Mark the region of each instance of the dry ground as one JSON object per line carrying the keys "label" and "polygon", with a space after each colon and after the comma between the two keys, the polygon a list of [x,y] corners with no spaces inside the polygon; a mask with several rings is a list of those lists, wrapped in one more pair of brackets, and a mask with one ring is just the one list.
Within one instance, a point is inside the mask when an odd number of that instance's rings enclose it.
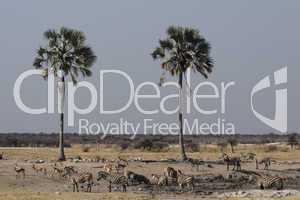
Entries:
{"label": "dry ground", "polygon": [[[127,189],[130,191],[125,194],[116,191],[111,194],[107,193],[106,183],[100,182],[93,189],[91,194],[81,192],[79,193],[71,193],[72,189],[68,181],[55,177],[48,177],[41,174],[37,175],[31,168],[31,162],[37,160],[42,159],[46,161],[43,165],[48,167],[53,164],[57,154],[57,149],[49,148],[2,148],[0,149],[8,160],[0,160],[0,199],[6,200],[19,199],[23,200],[57,199],[66,200],[70,199],[75,200],[84,199],[88,200],[101,199],[174,199],[185,199],[210,198],[214,199],[224,192],[235,192],[241,190],[257,189],[255,185],[215,180],[209,178],[220,176],[227,177],[230,172],[227,171],[224,165],[213,165],[213,169],[202,165],[199,172],[192,170],[189,164],[185,163],[168,163],[160,162],[154,163],[130,162],[128,169],[145,175],[149,177],[152,173],[162,174],[165,166],[171,166],[177,169],[182,169],[185,173],[194,175],[201,178],[194,193],[186,191],[184,192],[179,192],[176,186],[162,190],[155,187],[148,188],[137,186],[132,186]],[[257,154],[258,158],[267,157],[271,157],[278,162],[272,165],[269,173],[287,177],[295,178],[295,181],[290,182],[286,185],[286,189],[300,190],[300,156],[300,150],[290,150],[287,146],[277,144],[277,150],[270,152],[269,149],[261,145],[239,145],[236,150],[237,155],[241,152],[253,152]],[[96,156],[107,159],[115,159],[120,155],[122,158],[131,159],[139,157],[143,159],[159,160],[164,159],[178,159],[177,151],[177,147],[172,147],[162,152],[151,152],[136,150],[127,150],[123,151],[114,147],[101,147],[99,152],[93,147],[87,152],[83,152],[82,147],[78,145],[71,148],[66,149],[67,158],[79,155],[83,158],[93,158]],[[189,153],[190,157],[206,160],[215,160],[221,155],[219,148],[214,145],[203,145],[199,152]],[[75,163],[68,161],[63,165],[75,165],[79,170],[92,172],[96,174],[102,164],[85,162]],[[13,168],[15,163],[25,168],[27,173],[25,180],[20,179],[16,180]],[[255,162],[243,163],[242,168],[255,170]],[[289,197],[289,199],[298,199],[298,196],[294,197]]]}

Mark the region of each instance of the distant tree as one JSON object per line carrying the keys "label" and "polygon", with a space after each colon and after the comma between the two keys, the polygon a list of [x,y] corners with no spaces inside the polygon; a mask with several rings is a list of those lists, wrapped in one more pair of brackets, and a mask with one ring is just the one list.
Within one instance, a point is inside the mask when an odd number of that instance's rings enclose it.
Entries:
{"label": "distant tree", "polygon": [[229,138],[227,141],[227,142],[230,146],[231,148],[231,152],[234,153],[234,147],[238,145],[238,143],[237,139],[233,138]]}
{"label": "distant tree", "polygon": [[296,134],[293,134],[289,136],[288,139],[287,143],[291,146],[291,149],[294,149],[294,146],[298,145],[298,142]]}
{"label": "distant tree", "polygon": [[48,71],[52,71],[58,80],[57,89],[58,89],[59,99],[58,103],[59,105],[60,134],[59,137],[59,155],[58,160],[65,161],[64,146],[64,106],[65,84],[65,80],[68,75],[70,75],[72,81],[75,85],[77,82],[77,78],[80,72],[84,77],[93,75],[90,69],[96,59],[96,57],[90,47],[86,45],[86,38],[83,32],[76,30],[63,27],[59,30],[48,30],[44,33],[44,37],[47,42],[45,46],[39,48],[33,64],[36,69],[43,69],[45,79],[48,75]]}
{"label": "distant tree", "polygon": [[[183,125],[182,93],[183,79],[188,69],[191,69],[195,72],[199,72],[204,78],[208,78],[208,74],[212,72],[213,65],[213,61],[210,55],[210,45],[197,29],[190,28],[184,27],[170,26],[167,30],[167,38],[159,40],[159,45],[151,54],[154,60],[159,59],[162,61],[161,65],[162,69],[163,69],[171,74],[171,76],[178,76],[179,94],[179,112],[178,112],[180,132],[179,133],[179,142],[181,157],[183,161],[188,159],[186,155],[184,146]],[[161,77],[160,83],[164,81],[164,77]]]}
{"label": "distant tree", "polygon": [[134,145],[134,148],[139,149],[147,150],[151,150],[153,146],[153,142],[151,140],[147,139],[144,139],[138,142]]}
{"label": "distant tree", "polygon": [[263,138],[259,143],[263,145],[270,143],[272,142],[267,138]]}

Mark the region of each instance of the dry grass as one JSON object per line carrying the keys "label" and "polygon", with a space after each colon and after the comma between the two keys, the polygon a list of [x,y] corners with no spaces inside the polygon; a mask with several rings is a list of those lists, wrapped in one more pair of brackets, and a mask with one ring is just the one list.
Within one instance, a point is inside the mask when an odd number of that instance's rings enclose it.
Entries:
{"label": "dry grass", "polygon": [[[82,146],[78,145],[73,145],[73,147],[64,149],[67,157],[72,157],[78,155],[84,158],[93,158],[97,156],[101,158],[112,159],[121,156],[124,158],[128,158],[141,157],[145,159],[165,159],[169,158],[178,159],[179,157],[178,153],[179,151],[177,146],[171,146],[168,151],[160,152],[153,152],[137,150],[134,149],[122,150],[113,146],[106,147],[102,146],[98,152],[94,146],[89,147],[89,151],[85,152],[82,150]],[[288,161],[286,160],[300,161],[300,149],[291,150],[287,145],[283,144],[258,145],[256,144],[239,144],[235,149],[235,155],[239,155],[243,152],[252,152],[257,154],[258,158],[265,157],[271,157],[279,161]],[[5,155],[12,159],[38,159],[55,160],[57,155],[58,150],[54,148],[0,148],[0,150]],[[216,145],[201,145],[199,152],[189,153],[187,154],[191,157],[204,159],[209,160],[217,159],[221,153],[220,148]],[[225,152],[230,153],[230,148],[225,149]]]}
{"label": "dry grass", "polygon": [[[158,196],[154,198],[153,196],[147,194],[123,193],[113,192],[115,193],[98,192],[96,193],[81,193],[63,192],[60,194],[56,194],[57,189],[53,188],[50,190],[36,190],[30,186],[24,188],[20,184],[16,185],[14,181],[11,177],[0,177],[0,200],[80,200],[97,200],[102,199],[106,200],[121,199],[140,199],[145,200],[159,198]],[[89,146],[89,151],[83,151],[83,145],[73,145],[73,147],[65,149],[67,157],[70,157],[78,155],[84,158],[93,158],[97,156],[101,158],[111,159],[120,156],[124,158],[128,158],[141,157],[145,159],[161,159],[172,158],[177,159],[179,158],[178,154],[179,150],[177,146],[171,146],[167,152],[153,152],[130,149],[126,150],[121,150],[113,146],[101,146],[99,152],[93,145]],[[290,150],[290,148],[284,144],[277,144],[276,143],[276,148],[268,147],[275,144],[265,145],[242,144],[235,147],[236,155],[240,155],[241,152],[252,152],[257,154],[259,158],[267,156],[271,157],[279,161],[300,161],[300,149]],[[51,148],[0,148],[0,152],[4,152],[4,155],[14,162],[14,160],[35,159],[55,160],[59,149]],[[220,148],[216,145],[201,145],[199,152],[189,153],[190,157],[212,160],[216,159],[221,155]],[[151,173],[155,171],[161,171],[164,165],[151,165],[151,170],[146,173]],[[212,171],[220,173],[220,170],[226,169],[222,166],[216,166]],[[296,197],[288,197],[284,200],[294,200],[299,199]],[[190,167],[183,164],[179,164],[181,168]],[[224,150],[229,153],[230,151],[230,147],[228,147]],[[228,198],[231,199],[248,199],[246,198]],[[178,199],[183,198],[183,196],[179,196]],[[61,191],[70,191],[68,190],[58,190]],[[41,183],[45,184],[42,179]],[[145,173],[145,171],[141,171],[141,173]],[[142,167],[137,169],[142,170]],[[6,181],[10,178],[10,181]]]}
{"label": "dry grass", "polygon": [[52,193],[40,193],[28,191],[23,191],[17,190],[19,191],[7,192],[1,192],[0,195],[0,200],[100,200],[98,199],[105,200],[121,200],[125,199],[138,200],[145,200],[156,199],[156,198],[149,195],[141,195],[125,193],[90,193],[92,194],[86,193],[58,193],[60,194]]}

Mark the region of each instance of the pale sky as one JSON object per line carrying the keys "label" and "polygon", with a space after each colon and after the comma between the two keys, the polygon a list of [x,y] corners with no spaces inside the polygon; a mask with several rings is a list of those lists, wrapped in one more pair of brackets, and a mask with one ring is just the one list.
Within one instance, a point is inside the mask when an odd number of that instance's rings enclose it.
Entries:
{"label": "pale sky", "polygon": [[[218,114],[208,116],[195,112],[186,116],[187,120],[199,119],[200,122],[215,123],[220,116],[233,123],[237,133],[260,133],[279,132],[264,124],[255,117],[251,110],[250,103],[250,92],[256,83],[269,74],[272,80],[272,73],[288,65],[288,132],[299,131],[299,110],[300,95],[298,87],[299,83],[300,63],[299,57],[300,35],[299,19],[300,2],[296,0],[283,1],[279,0],[268,0],[264,1],[254,0],[205,1],[193,0],[189,1],[169,0],[164,1],[156,0],[151,1],[141,0],[117,1],[112,0],[102,1],[77,1],[57,0],[47,1],[29,0],[25,1],[3,0],[0,7],[0,22],[1,26],[0,43],[0,65],[2,69],[0,89],[1,93],[1,103],[0,132],[58,132],[58,116],[54,114],[30,115],[23,112],[16,106],[13,95],[13,86],[18,76],[26,70],[31,69],[36,50],[44,42],[42,36],[44,31],[50,28],[58,28],[65,26],[82,30],[86,34],[87,42],[93,49],[98,58],[97,62],[93,67],[93,77],[85,79],[95,85],[100,94],[99,78],[100,70],[109,69],[117,69],[125,72],[132,77],[135,86],[145,81],[158,82],[161,72],[159,62],[154,62],[149,54],[158,43],[158,39],[164,37],[166,28],[171,25],[177,25],[198,28],[203,35],[211,44],[215,67],[213,73],[208,80],[214,83],[220,89],[221,82],[235,82],[234,86],[230,88],[226,97],[226,115],[220,115],[220,99],[198,103],[208,109],[218,108]],[[96,109],[89,115],[75,115],[75,127],[66,127],[66,132],[78,132],[78,122],[81,117],[97,123],[119,122],[120,117],[135,123],[150,117],[143,115],[133,106],[128,110],[120,114],[108,115],[100,115],[99,110],[99,96]],[[47,83],[37,76],[26,79],[22,87],[22,99],[28,105],[37,108],[47,105]],[[122,104],[128,97],[128,83],[116,76],[110,76],[105,83],[105,103],[109,109]],[[262,113],[270,118],[274,115],[275,103],[274,96],[276,90],[272,87],[257,95],[255,107]],[[89,93],[81,88],[76,94],[76,102],[82,107],[86,107],[90,101]],[[156,122],[177,122],[177,115],[168,115],[160,113],[149,116]],[[154,108],[159,106],[160,100],[144,101],[145,108]],[[194,86],[205,80],[198,74],[191,77]],[[161,88],[163,97],[175,91]],[[174,108],[175,102],[169,104]]]}

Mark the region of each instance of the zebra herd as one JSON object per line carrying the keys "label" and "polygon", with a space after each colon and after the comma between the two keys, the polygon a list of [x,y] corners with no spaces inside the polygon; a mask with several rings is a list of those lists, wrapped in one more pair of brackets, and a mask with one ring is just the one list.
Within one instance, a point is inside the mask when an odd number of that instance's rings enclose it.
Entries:
{"label": "zebra herd", "polygon": [[220,158],[221,160],[222,158],[224,162],[227,166],[227,171],[229,170],[229,166],[232,165],[233,165],[233,169],[231,170],[237,170],[237,171],[241,170],[241,164],[242,160],[245,161],[251,161],[255,160],[256,168],[257,169],[259,169],[259,165],[262,164],[264,165],[264,170],[268,170],[271,165],[272,160],[269,157],[263,158],[260,160],[259,161],[256,157],[255,159],[255,154],[251,153],[246,154],[242,154],[241,157],[237,156],[232,156],[232,157],[225,153],[223,153]]}
{"label": "zebra herd", "polygon": [[[155,185],[159,188],[170,185],[177,185],[181,191],[186,187],[193,192],[195,185],[195,176],[185,174],[182,170],[178,169],[177,170],[169,166],[162,171],[162,175],[156,174],[151,174],[150,178],[132,171],[127,170],[128,161],[120,158],[116,163],[108,162],[102,166],[103,170],[96,172],[96,180],[99,181],[105,180],[108,184],[108,191],[112,192],[112,184],[121,187],[123,192],[127,192],[127,186],[140,184],[151,185]],[[61,164],[54,163],[54,165],[51,165],[52,170],[44,166],[32,164],[32,170],[36,173],[46,175],[53,178],[55,176],[68,179],[73,188],[73,192],[79,192],[79,186],[83,186],[80,184],[85,184],[87,193],[92,191],[92,186],[96,185],[94,182],[93,174],[89,172],[78,172],[74,166],[64,166]],[[232,157],[226,154],[222,154],[221,158],[227,166],[228,171],[231,164],[233,166],[232,170],[238,171],[245,174],[255,176],[256,178],[257,184],[261,189],[265,189],[275,187],[278,189],[283,189],[283,178],[276,176],[271,176],[261,173],[242,169],[241,165],[242,159],[241,157]],[[271,158],[266,158],[259,160],[252,158],[250,159],[255,161],[256,165],[256,169],[258,169],[260,164],[264,164],[264,168],[265,170],[269,169],[271,162]],[[19,166],[15,164],[14,170],[16,173],[16,178],[25,177],[25,168]],[[193,159],[188,159],[192,169],[196,168],[199,172],[199,166],[203,164],[204,161]]]}
{"label": "zebra herd", "polygon": [[[285,178],[277,176],[273,176],[258,172],[254,171],[246,170],[242,170],[241,167],[241,163],[243,155],[240,157],[231,157],[227,154],[223,153],[221,157],[226,164],[227,166],[227,170],[229,170],[229,165],[233,165],[233,169],[231,170],[235,170],[245,174],[252,175],[256,177],[256,182],[260,189],[265,189],[274,188],[279,189],[277,190],[283,189],[283,183]],[[259,160],[255,158],[255,154],[251,153],[249,154],[251,155],[244,155],[247,159],[245,160],[255,160],[256,168],[257,169],[259,169],[259,165],[262,164],[264,165],[264,170],[268,170],[270,166],[272,161],[271,158],[267,157],[260,160]]]}

